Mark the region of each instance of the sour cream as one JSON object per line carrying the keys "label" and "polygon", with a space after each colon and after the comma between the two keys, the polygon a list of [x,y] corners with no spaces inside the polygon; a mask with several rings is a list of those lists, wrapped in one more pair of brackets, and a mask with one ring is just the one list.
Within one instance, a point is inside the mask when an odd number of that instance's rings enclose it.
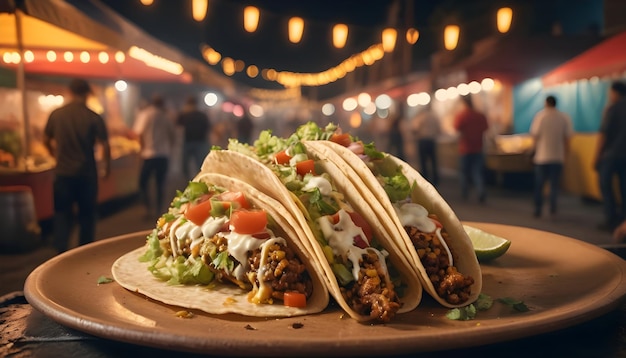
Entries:
{"label": "sour cream", "polygon": [[387,270],[385,260],[385,256],[379,251],[374,248],[370,247],[362,249],[354,245],[354,236],[360,236],[369,247],[369,243],[362,229],[354,224],[350,216],[344,209],[338,211],[339,220],[336,225],[330,221],[328,217],[322,217],[317,220],[323,234],[332,250],[334,255],[340,257],[344,260],[350,260],[352,264],[352,273],[355,280],[358,280],[358,276],[360,268],[359,262],[362,256],[368,252],[374,252],[378,255],[381,266],[386,273]]}
{"label": "sour cream", "polygon": [[332,186],[330,182],[322,176],[314,176],[316,177],[311,177],[302,189],[302,191],[308,192],[314,190],[315,188],[319,189],[320,193],[324,196],[329,196],[332,191]]}
{"label": "sour cream", "polygon": [[417,228],[421,231],[427,233],[431,233],[435,231],[436,227],[435,223],[428,217],[428,211],[422,206],[416,203],[405,203],[401,204],[392,204],[400,221],[403,226],[412,226]]}

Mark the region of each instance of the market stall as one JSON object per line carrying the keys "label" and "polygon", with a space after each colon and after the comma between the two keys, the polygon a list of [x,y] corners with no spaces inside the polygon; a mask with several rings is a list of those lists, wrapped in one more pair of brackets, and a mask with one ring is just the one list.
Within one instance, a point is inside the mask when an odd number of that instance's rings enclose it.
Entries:
{"label": "market stall", "polygon": [[571,115],[577,132],[572,139],[568,156],[564,169],[563,188],[569,192],[578,194],[584,197],[598,200],[602,199],[598,184],[598,176],[593,167],[593,162],[596,151],[599,129],[603,112],[606,105],[608,88],[613,80],[626,80],[626,30],[608,36],[601,42],[582,53],[570,59],[543,76],[541,80],[545,92],[555,93],[560,97],[567,100],[567,106],[565,110]]}
{"label": "market stall", "polygon": [[[32,187],[38,220],[52,217],[52,188],[54,161],[42,144],[43,128],[50,112],[65,102],[66,84],[72,77],[84,77],[92,83],[94,93],[87,106],[104,117],[108,128],[112,149],[111,177],[100,181],[98,200],[102,202],[134,193],[138,190],[139,144],[128,135],[133,109],[138,107],[140,98],[137,84],[142,82],[189,83],[193,77],[183,65],[188,65],[196,71],[196,67],[186,61],[183,55],[138,30],[118,17],[107,25],[93,19],[66,1],[55,0],[23,1],[16,6],[14,1],[0,0],[0,66],[3,72],[3,80],[0,84],[0,186],[20,184]],[[115,81],[124,78],[127,89],[123,92],[115,88]]]}

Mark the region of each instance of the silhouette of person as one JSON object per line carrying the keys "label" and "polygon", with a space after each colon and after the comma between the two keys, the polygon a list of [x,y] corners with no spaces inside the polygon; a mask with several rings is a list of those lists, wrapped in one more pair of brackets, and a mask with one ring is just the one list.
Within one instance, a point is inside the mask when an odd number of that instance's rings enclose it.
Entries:
{"label": "silhouette of person", "polygon": [[[139,113],[133,126],[133,130],[139,139],[141,146],[141,150],[140,154],[143,160],[139,178],[139,185],[141,198],[146,210],[146,218],[151,218],[152,216],[159,217],[163,212],[164,187],[169,164],[169,156],[174,145],[175,139],[174,124],[166,111],[164,98],[159,95],[152,97],[151,104]],[[149,182],[152,177],[155,177],[156,187],[156,194],[154,202],[151,202],[151,198],[149,194]]]}
{"label": "silhouette of person", "polygon": [[534,216],[540,218],[543,206],[544,184],[549,181],[550,193],[549,201],[551,214],[556,214],[559,185],[564,162],[569,148],[569,141],[573,133],[573,127],[570,117],[565,113],[556,109],[557,101],[554,96],[547,96],[545,103],[545,108],[538,112],[535,116],[531,124],[530,133],[534,140],[534,146],[535,150],[533,160],[535,167],[534,208]]}
{"label": "silhouette of person", "polygon": [[439,176],[437,157],[437,138],[441,132],[441,126],[440,121],[429,105],[427,105],[413,118],[413,128],[417,143],[421,174],[434,185],[438,186]]}
{"label": "silhouette of person", "polygon": [[486,189],[484,179],[484,158],[483,147],[484,135],[488,128],[488,123],[485,115],[475,110],[470,96],[462,97],[463,110],[455,117],[454,127],[459,134],[459,141],[458,148],[460,156],[460,180],[462,197],[467,200],[469,193],[469,181],[471,176],[478,193],[479,202],[484,203],[486,200]]}
{"label": "silhouette of person", "polygon": [[[190,96],[186,101],[184,108],[178,116],[176,122],[177,125],[183,128],[182,168],[183,174],[188,178],[193,178],[199,171],[204,160],[210,149],[210,141],[209,136],[211,128],[211,123],[207,114],[198,109],[198,103],[195,96]],[[194,163],[193,171],[190,165],[192,160]]]}
{"label": "silhouette of person", "polygon": [[67,250],[73,225],[73,206],[75,202],[78,208],[79,236],[79,245],[83,245],[94,241],[97,217],[98,171],[94,153],[94,145],[101,144],[103,154],[103,176],[108,178],[110,171],[110,148],[107,129],[102,117],[87,107],[86,102],[92,90],[88,82],[78,78],[72,80],[69,84],[70,101],[65,105],[51,112],[44,130],[44,144],[49,151],[56,159],[55,175],[53,187],[54,211],[53,245],[59,253]]}

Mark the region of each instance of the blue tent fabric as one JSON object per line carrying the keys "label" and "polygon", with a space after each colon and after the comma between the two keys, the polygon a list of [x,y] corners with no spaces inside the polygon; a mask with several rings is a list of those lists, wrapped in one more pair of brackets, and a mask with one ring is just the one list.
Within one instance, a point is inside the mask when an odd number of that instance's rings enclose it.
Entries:
{"label": "blue tent fabric", "polygon": [[597,132],[600,126],[602,116],[607,100],[607,91],[612,81],[608,80],[580,81],[544,88],[540,78],[533,78],[514,87],[513,92],[514,113],[513,120],[513,130],[515,134],[528,133],[534,115],[544,107],[545,98],[549,95],[554,95],[557,100],[557,108],[567,113],[571,116],[575,132]]}

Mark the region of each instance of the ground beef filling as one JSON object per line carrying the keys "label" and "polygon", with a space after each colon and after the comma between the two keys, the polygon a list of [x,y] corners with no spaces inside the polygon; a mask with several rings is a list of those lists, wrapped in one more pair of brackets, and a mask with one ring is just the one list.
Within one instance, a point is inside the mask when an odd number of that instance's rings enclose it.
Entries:
{"label": "ground beef filling", "polygon": [[378,255],[369,252],[362,256],[362,262],[357,281],[354,281],[346,287],[340,287],[341,293],[348,305],[360,315],[368,316],[381,322],[388,322],[393,318],[400,307],[399,299],[396,294],[392,283],[386,279],[387,275],[381,266]]}
{"label": "ground beef filling", "polygon": [[[442,245],[436,233],[424,233],[420,231],[415,227],[409,226],[404,227],[410,238],[413,244],[430,280],[435,288],[437,294],[447,302],[451,304],[462,304],[468,301],[474,280],[471,276],[467,276],[458,272],[455,266],[450,266],[450,264],[446,250]],[[442,238],[447,239],[447,233],[441,230]],[[453,258],[455,254],[450,247]]]}
{"label": "ground beef filling", "polygon": [[[257,277],[257,280],[265,282],[271,286],[272,290],[272,298],[283,301],[284,292],[297,292],[305,294],[307,298],[312,294],[313,288],[311,280],[305,266],[299,259],[291,248],[274,242],[268,249],[268,258],[263,273],[263,277]],[[256,249],[249,259],[250,270],[256,272],[260,272],[261,256],[261,249]]]}

